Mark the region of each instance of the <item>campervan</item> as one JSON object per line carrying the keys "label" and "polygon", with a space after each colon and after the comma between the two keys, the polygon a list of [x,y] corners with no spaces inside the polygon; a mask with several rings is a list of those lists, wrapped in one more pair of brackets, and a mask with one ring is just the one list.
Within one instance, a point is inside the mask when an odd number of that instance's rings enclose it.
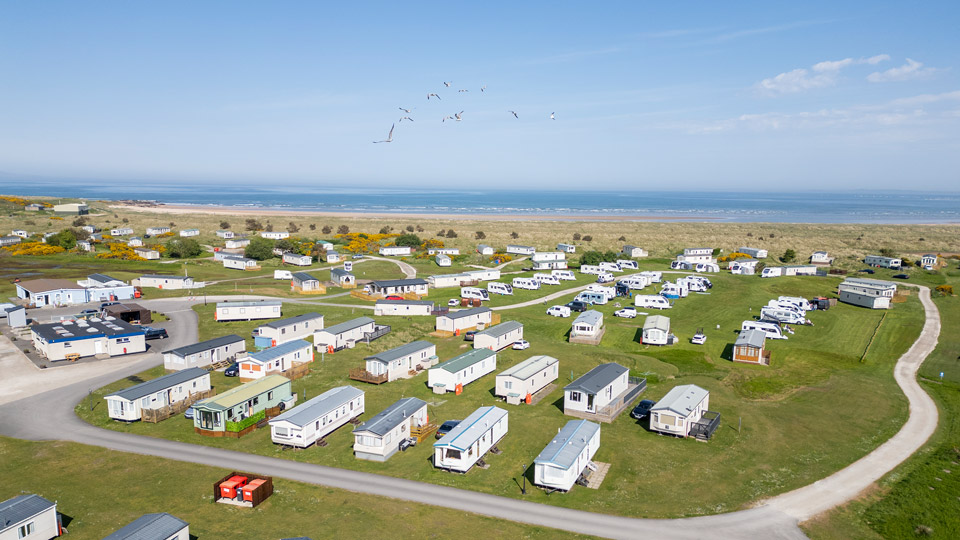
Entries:
{"label": "campervan", "polygon": [[518,277],[512,279],[512,286],[517,289],[536,290],[540,288],[541,284],[538,280],[531,278],[526,278]]}
{"label": "campervan", "polygon": [[586,290],[592,292],[598,292],[606,295],[608,299],[612,299],[616,297],[616,293],[615,288],[611,287],[605,287],[598,284],[591,284],[587,286]]}
{"label": "campervan", "polygon": [[576,296],[575,300],[587,303],[589,304],[602,305],[606,304],[608,300],[606,294],[600,292],[588,291],[583,291]]}
{"label": "campervan", "polygon": [[547,309],[546,314],[557,317],[569,317],[571,314],[571,308],[567,306],[555,305]]}
{"label": "campervan", "polygon": [[794,324],[805,324],[806,321],[802,315],[793,310],[781,307],[776,307],[766,306],[761,309],[760,316],[762,321],[771,321],[779,323]]}
{"label": "campervan", "polygon": [[614,281],[614,277],[612,273],[606,272],[602,272],[597,275],[597,283],[608,283]]}
{"label": "campervan", "polygon": [[614,262],[604,262],[606,261],[598,263],[601,270],[609,272],[622,272],[623,270],[618,263]]}
{"label": "campervan", "polygon": [[693,276],[685,277],[676,279],[677,284],[682,284],[686,286],[690,292],[703,292],[708,290],[707,285],[701,280]]}
{"label": "campervan", "polygon": [[650,283],[657,283],[661,282],[662,278],[662,272],[658,271],[643,271],[638,275],[644,276],[649,278]]}
{"label": "campervan", "polygon": [[767,267],[762,270],[760,278],[778,277],[782,275],[783,267]]}
{"label": "campervan", "polygon": [[778,300],[770,300],[766,307],[769,307],[781,309],[786,309],[795,313],[801,316],[805,315],[805,311],[795,304],[789,302]]}
{"label": "campervan", "polygon": [[742,323],[741,331],[754,330],[760,330],[766,333],[766,337],[769,339],[787,339],[787,336],[784,335],[778,323],[776,323],[749,320]]}
{"label": "campervan", "polygon": [[658,295],[637,295],[635,298],[635,306],[639,308],[667,309],[673,307],[665,297]]}
{"label": "campervan", "polygon": [[572,270],[565,270],[555,269],[551,271],[551,274],[561,280],[575,280],[576,278]]}
{"label": "campervan", "polygon": [[470,299],[478,299],[482,301],[486,301],[489,300],[488,290],[474,287],[461,287],[461,298]]}
{"label": "campervan", "polygon": [[667,282],[663,284],[660,295],[665,297],[674,299],[688,297],[689,290],[685,282],[681,281],[676,283]]}
{"label": "campervan", "polygon": [[634,270],[638,269],[638,265],[637,261],[631,260],[622,260],[618,259],[616,262],[620,268],[625,270],[630,269]]}
{"label": "campervan", "polygon": [[548,274],[538,273],[533,275],[533,279],[538,280],[541,284],[552,285],[560,285],[560,281],[558,277]]}
{"label": "campervan", "polygon": [[595,265],[580,265],[580,272],[584,274],[590,274],[595,275],[600,274],[603,270],[599,266]]}
{"label": "campervan", "polygon": [[487,292],[504,295],[513,295],[513,289],[511,285],[506,283],[496,282],[491,282],[487,284]]}
{"label": "campervan", "polygon": [[714,263],[696,263],[694,268],[696,272],[719,272],[720,269],[718,265]]}
{"label": "campervan", "polygon": [[273,278],[279,280],[292,279],[292,272],[287,270],[275,270]]}
{"label": "campervan", "polygon": [[809,311],[813,309],[810,303],[807,299],[801,297],[783,296],[779,296],[778,301],[782,302],[786,302],[795,305],[804,311]]}

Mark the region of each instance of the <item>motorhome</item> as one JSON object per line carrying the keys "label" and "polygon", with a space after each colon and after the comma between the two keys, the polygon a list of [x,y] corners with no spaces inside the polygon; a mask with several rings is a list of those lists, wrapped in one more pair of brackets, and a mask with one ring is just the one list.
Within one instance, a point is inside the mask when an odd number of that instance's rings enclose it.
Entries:
{"label": "motorhome", "polygon": [[608,283],[614,281],[614,277],[612,273],[606,272],[602,272],[597,275],[597,283]]}
{"label": "motorhome", "polygon": [[616,297],[616,292],[614,287],[605,287],[598,284],[589,284],[586,290],[592,292],[597,292],[607,295],[608,300],[612,299]]}
{"label": "motorhome", "polygon": [[770,300],[766,307],[771,307],[778,308],[787,309],[796,313],[799,315],[805,315],[806,311],[796,304],[788,301],[776,300]]}
{"label": "motorhome", "polygon": [[491,293],[505,295],[513,295],[513,289],[511,285],[506,283],[496,282],[491,282],[487,284],[487,289],[488,293]]}
{"label": "motorhome", "polygon": [[624,260],[618,259],[616,262],[620,268],[625,270],[627,269],[638,270],[638,265],[637,261],[631,260]]}
{"label": "motorhome", "polygon": [[634,297],[634,303],[636,307],[641,308],[666,309],[673,307],[666,298],[660,295],[638,295]]}
{"label": "motorhome", "polygon": [[605,305],[608,301],[606,294],[600,292],[584,291],[575,296],[575,300],[591,304],[600,305]]}
{"label": "motorhome", "polygon": [[525,278],[519,277],[517,278],[513,278],[512,282],[512,286],[517,289],[536,290],[540,288],[541,282],[535,279],[531,278]]}
{"label": "motorhome", "polygon": [[782,302],[786,302],[795,305],[804,311],[809,311],[813,309],[810,303],[807,299],[801,297],[783,296],[779,296],[778,301]]}
{"label": "motorhome", "polygon": [[754,330],[760,330],[766,333],[767,339],[787,339],[787,336],[784,335],[778,323],[775,323],[749,320],[742,323],[741,331]]}
{"label": "motorhome", "polygon": [[547,274],[538,273],[534,274],[533,278],[541,283],[542,286],[544,284],[549,285],[560,285],[560,280],[555,276]]}
{"label": "motorhome", "polygon": [[576,280],[576,277],[573,271],[569,270],[560,270],[556,269],[551,271],[551,274],[561,280]]}
{"label": "motorhome", "polygon": [[766,306],[761,309],[760,316],[762,321],[771,321],[779,323],[792,324],[803,324],[806,322],[803,316],[792,310],[781,307],[776,307]]}
{"label": "motorhome", "polygon": [[579,269],[581,273],[586,274],[598,275],[603,271],[600,266],[594,265],[581,265]]}
{"label": "motorhome", "polygon": [[662,287],[660,294],[664,297],[674,299],[687,297],[689,293],[689,289],[686,283],[682,281],[677,283],[665,282]]}
{"label": "motorhome", "polygon": [[690,292],[705,292],[709,288],[705,282],[693,276],[678,278],[675,283],[685,285]]}
{"label": "motorhome", "polygon": [[648,279],[644,276],[632,276],[619,280],[618,283],[622,284],[631,290],[637,290],[645,288],[649,283]]}
{"label": "motorhome", "polygon": [[651,283],[657,283],[661,282],[662,278],[662,272],[658,271],[644,271],[639,274],[641,276],[649,277]]}
{"label": "motorhome", "polygon": [[600,269],[609,272],[622,272],[623,270],[619,264],[615,262],[608,262],[604,261],[599,263]]}
{"label": "motorhome", "polygon": [[474,287],[461,287],[461,298],[478,300],[485,301],[489,300],[488,290]]}

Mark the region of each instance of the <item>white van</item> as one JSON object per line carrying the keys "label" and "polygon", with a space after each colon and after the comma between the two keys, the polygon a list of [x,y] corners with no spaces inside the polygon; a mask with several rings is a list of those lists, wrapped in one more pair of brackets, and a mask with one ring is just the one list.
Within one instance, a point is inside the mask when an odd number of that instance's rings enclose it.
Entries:
{"label": "white van", "polygon": [[279,280],[288,279],[292,279],[292,272],[285,270],[275,270],[274,273],[273,278]]}
{"label": "white van", "polygon": [[762,321],[770,321],[788,324],[804,324],[805,320],[804,317],[795,311],[786,308],[765,306],[761,309],[760,316]]}
{"label": "white van", "polygon": [[561,280],[577,280],[572,270],[565,270],[555,269],[551,271],[551,274]]}
{"label": "white van", "polygon": [[631,260],[619,260],[619,258],[616,262],[620,267],[622,269],[630,269],[634,270],[638,269],[638,265],[637,261]]}
{"label": "white van", "polygon": [[787,336],[784,336],[779,325],[775,323],[754,321],[753,320],[743,321],[741,331],[752,330],[760,330],[765,332],[768,339],[787,339]]}
{"label": "white van", "polygon": [[662,296],[658,295],[635,295],[635,306],[639,308],[668,309],[672,307],[672,306],[668,300]]}
{"label": "white van", "polygon": [[461,298],[470,299],[478,299],[482,301],[486,301],[489,300],[488,290],[472,287],[461,287]]}
{"label": "white van", "polygon": [[581,265],[579,269],[581,273],[586,274],[597,275],[604,271],[599,266],[595,265]]}
{"label": "white van", "polygon": [[491,282],[487,284],[487,292],[504,295],[513,295],[513,289],[511,285],[506,283],[496,282]]}
{"label": "white van", "polygon": [[760,278],[777,277],[782,276],[783,267],[767,267],[762,270]]}
{"label": "white van", "polygon": [[518,278],[513,278],[512,283],[513,288],[520,289],[532,290],[536,290],[540,289],[541,283],[537,280],[532,278],[528,278],[516,277]]}
{"label": "white van", "polygon": [[596,292],[601,293],[607,296],[608,300],[611,300],[616,297],[616,291],[614,287],[605,287],[601,285],[597,284],[591,284],[587,286],[586,290],[592,292]]}
{"label": "white van", "polygon": [[622,272],[623,270],[618,263],[614,262],[604,262],[599,262],[600,269],[607,272]]}
{"label": "white van", "polygon": [[576,296],[574,300],[584,302],[589,304],[602,305],[606,304],[608,300],[607,296],[603,293],[590,291],[583,291]]}
{"label": "white van", "polygon": [[661,282],[662,278],[662,272],[658,271],[643,271],[638,275],[650,278],[649,279],[650,283],[657,283]]}
{"label": "white van", "polygon": [[548,274],[538,273],[533,275],[533,279],[538,280],[541,284],[552,285],[560,285],[560,281],[558,277]]}
{"label": "white van", "polygon": [[606,272],[602,272],[597,275],[597,283],[606,283],[613,282],[615,278],[612,273]]}
{"label": "white van", "polygon": [[567,306],[559,305],[554,305],[547,309],[546,314],[557,317],[569,317],[571,314],[571,308]]}

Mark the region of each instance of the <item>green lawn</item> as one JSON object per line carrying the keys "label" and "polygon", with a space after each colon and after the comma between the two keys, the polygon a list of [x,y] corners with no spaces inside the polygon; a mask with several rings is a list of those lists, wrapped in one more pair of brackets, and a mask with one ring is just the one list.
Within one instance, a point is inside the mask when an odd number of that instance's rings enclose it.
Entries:
{"label": "green lawn", "polygon": [[372,538],[411,538],[466,536],[482,530],[484,538],[516,539],[585,538],[578,535],[409,502],[277,479],[274,494],[255,509],[239,508],[212,502],[212,485],[231,470],[214,468],[65,442],[31,442],[0,437],[0,476],[9,481],[0,482],[0,501],[25,493],[35,493],[57,502],[72,540],[92,540],[102,538],[146,513],[168,512],[188,522],[192,538],[202,540],[237,539],[262,540],[306,535],[316,540],[327,538],[355,538],[360,535]]}
{"label": "green lawn", "polygon": [[[709,295],[693,294],[665,313],[673,320],[673,331],[683,343],[669,348],[642,346],[635,340],[644,317],[631,320],[613,318],[613,304],[598,307],[606,316],[607,332],[600,347],[566,343],[570,320],[546,316],[542,305],[501,312],[503,320],[521,320],[532,347],[525,351],[506,350],[498,355],[498,372],[537,353],[560,358],[561,386],[602,362],[617,361],[651,382],[644,397],[658,399],[676,384],[694,383],[711,390],[711,408],[723,414],[723,424],[709,444],[654,435],[625,414],[602,429],[602,445],[595,459],[613,465],[599,491],[578,488],[565,495],[548,497],[538,489],[528,492],[526,499],[549,504],[634,516],[661,517],[687,516],[737,510],[752,501],[811,483],[856,460],[896,432],[906,416],[906,403],[892,379],[892,365],[918,335],[923,318],[915,295],[890,310],[863,362],[859,361],[882,313],[842,304],[828,311],[811,313],[815,326],[798,328],[790,340],[768,343],[774,359],[770,367],[735,365],[723,357],[741,322],[778,294],[802,295],[829,294],[840,279],[807,277],[767,279],[721,274],[710,276],[715,284]],[[90,422],[110,429],[412,479],[520,498],[516,478],[569,417],[562,415],[562,390],[558,389],[534,407],[501,405],[510,412],[510,432],[500,445],[504,454],[484,458],[492,467],[458,476],[436,470],[430,463],[431,449],[426,445],[395,456],[385,464],[356,460],[351,453],[352,436],[346,427],[326,438],[330,446],[285,453],[270,442],[268,429],[255,432],[239,440],[206,438],[193,434],[191,423],[179,417],[157,425],[116,423],[107,419],[101,396],[136,381],[123,380],[95,392],[93,412],[84,401],[77,413]],[[435,396],[425,385],[426,376],[377,386],[347,381],[346,374],[370,353],[422,338],[433,329],[433,318],[381,317],[380,321],[392,326],[394,332],[378,341],[316,359],[309,376],[294,382],[294,389],[309,398],[340,384],[354,384],[366,391],[366,419],[403,396],[416,396],[431,402],[431,419],[463,418],[479,406],[499,403],[493,397],[494,373],[466,387],[462,395]],[[212,320],[213,305],[199,306],[201,339],[232,333],[247,337],[257,322],[217,323]],[[438,344],[438,354],[443,361],[468,349],[461,339],[426,338]],[[326,326],[370,312],[366,310],[322,307]],[[687,340],[701,326],[709,337],[705,346],[692,346]],[[220,392],[237,381],[215,373],[213,382]],[[316,309],[310,306],[286,304],[285,317]],[[144,380],[161,374],[157,368],[141,375]]]}

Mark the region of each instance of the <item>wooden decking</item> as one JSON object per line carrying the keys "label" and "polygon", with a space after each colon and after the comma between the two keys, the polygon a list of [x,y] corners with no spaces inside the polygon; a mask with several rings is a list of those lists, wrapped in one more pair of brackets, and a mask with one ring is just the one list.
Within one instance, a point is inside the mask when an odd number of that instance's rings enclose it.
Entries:
{"label": "wooden decking", "polygon": [[601,328],[597,334],[591,335],[576,335],[571,334],[569,337],[569,342],[572,343],[594,345],[599,345],[605,333],[606,328]]}
{"label": "wooden decking", "polygon": [[586,476],[586,483],[585,487],[592,489],[599,489],[609,470],[611,465],[610,463],[598,462],[595,461],[591,463],[597,467],[597,471],[590,471],[590,474]]}
{"label": "wooden decking", "polygon": [[421,427],[412,426],[410,430],[410,437],[416,439],[418,444],[422,443],[436,432],[439,426],[433,423],[429,423]]}
{"label": "wooden decking", "polygon": [[363,368],[355,368],[349,370],[349,379],[378,385],[383,383],[388,382],[388,374],[375,375]]}

